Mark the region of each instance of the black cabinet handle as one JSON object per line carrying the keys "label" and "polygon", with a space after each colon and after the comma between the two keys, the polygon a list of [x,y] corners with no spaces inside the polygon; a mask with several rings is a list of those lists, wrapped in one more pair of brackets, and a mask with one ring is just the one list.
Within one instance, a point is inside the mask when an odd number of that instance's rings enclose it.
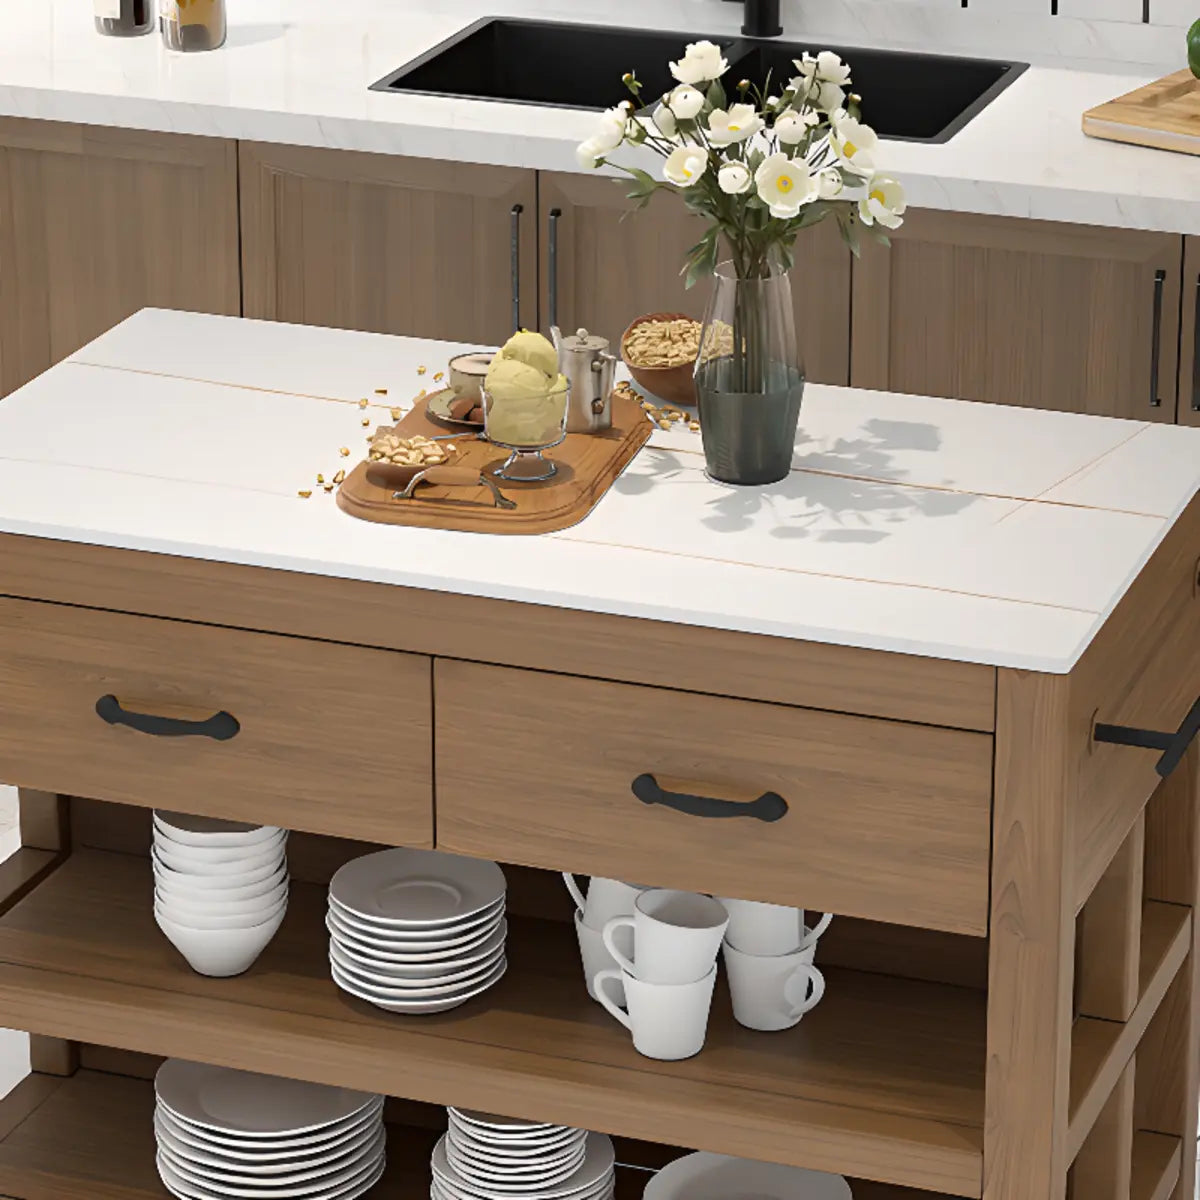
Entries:
{"label": "black cabinet handle", "polygon": [[789,808],[786,799],[774,792],[767,792],[750,802],[739,802],[664,790],[652,774],[644,773],[635,778],[632,784],[633,794],[646,805],[659,804],[690,815],[707,818],[726,818],[747,817],[767,822],[775,822],[787,814]]}
{"label": "black cabinet handle", "polygon": [[232,739],[240,731],[240,724],[229,712],[221,711],[204,720],[186,720],[136,712],[123,708],[115,696],[110,694],[101,697],[96,703],[95,710],[102,720],[112,725],[124,725],[140,732],[160,737],[202,736],[221,741]]}
{"label": "black cabinet handle", "polygon": [[562,210],[556,207],[550,210],[548,221],[549,228],[548,239],[548,298],[549,322],[552,327],[558,325],[558,228]]}
{"label": "black cabinet handle", "polygon": [[510,251],[511,273],[512,328],[515,332],[521,328],[520,263],[520,221],[524,206],[518,203],[513,205],[510,214]]}
{"label": "black cabinet handle", "polygon": [[1200,275],[1197,275],[1194,313],[1191,408],[1193,412],[1200,412]]}
{"label": "black cabinet handle", "polygon": [[1094,741],[1113,744],[1159,750],[1163,752],[1154,769],[1163,779],[1170,775],[1176,768],[1200,729],[1200,698],[1197,699],[1176,733],[1167,733],[1119,725],[1096,724],[1093,733]]}
{"label": "black cabinet handle", "polygon": [[1150,381],[1150,407],[1161,407],[1161,399],[1159,395],[1159,380],[1161,349],[1162,319],[1166,270],[1160,269],[1155,271],[1153,303],[1152,342],[1152,355]]}

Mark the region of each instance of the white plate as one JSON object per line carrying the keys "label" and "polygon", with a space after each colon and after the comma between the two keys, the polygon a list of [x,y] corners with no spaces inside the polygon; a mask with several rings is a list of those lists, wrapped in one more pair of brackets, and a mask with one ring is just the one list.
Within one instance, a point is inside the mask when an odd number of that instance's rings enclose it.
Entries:
{"label": "white plate", "polygon": [[587,1132],[558,1124],[537,1122],[496,1114],[456,1107],[449,1107],[448,1112],[449,1116],[467,1125],[502,1134],[520,1135],[529,1132],[539,1131],[561,1133],[571,1132],[580,1133]]}
{"label": "white plate", "polygon": [[182,844],[202,847],[216,845],[251,845],[258,842],[264,842],[287,831],[275,826],[261,826],[194,815],[160,810],[153,810],[153,824],[173,840]]}
{"label": "white plate", "polygon": [[276,1137],[267,1142],[260,1137],[245,1137],[214,1132],[183,1120],[160,1103],[156,1107],[156,1118],[177,1137],[188,1144],[204,1148],[218,1155],[258,1162],[272,1161],[322,1153],[349,1139],[362,1135],[364,1130],[382,1119],[383,1097],[379,1097],[360,1112],[311,1133],[286,1138]]}
{"label": "white plate", "polygon": [[393,848],[351,860],[335,873],[330,884],[330,895],[347,909],[380,924],[400,929],[418,929],[460,924],[466,918],[487,908],[503,897],[506,889],[504,874],[496,863],[437,851]]}
{"label": "white plate", "polygon": [[465,1155],[451,1143],[446,1143],[446,1161],[462,1178],[484,1189],[491,1188],[508,1194],[537,1190],[543,1186],[552,1187],[564,1181],[578,1170],[584,1159],[584,1148],[580,1147],[560,1162],[551,1162],[540,1169],[515,1170],[482,1163]]}
{"label": "white plate", "polygon": [[581,1152],[585,1143],[584,1134],[573,1140],[538,1146],[519,1146],[516,1153],[508,1146],[497,1148],[493,1145],[467,1138],[461,1127],[451,1125],[447,1144],[448,1152],[455,1151],[465,1154],[474,1161],[493,1165],[498,1169],[514,1171],[537,1169],[544,1165],[560,1164],[568,1158]]}
{"label": "white plate", "polygon": [[643,1200],[726,1200],[730,1197],[752,1196],[757,1200],[852,1200],[852,1193],[845,1177],[793,1167],[703,1152],[697,1152],[673,1161],[652,1177],[645,1187]]}
{"label": "white plate", "polygon": [[343,905],[331,895],[329,899],[329,909],[338,920],[351,929],[368,938],[387,945],[410,943],[417,947],[443,940],[464,939],[474,936],[503,917],[505,908],[504,899],[458,921],[437,926],[409,927],[386,926],[378,922],[373,922]]}
{"label": "white plate", "polygon": [[[588,1133],[585,1160],[577,1171],[561,1183],[551,1187],[539,1187],[536,1195],[544,1200],[562,1200],[590,1189],[614,1169],[615,1156],[611,1139],[606,1134]],[[446,1156],[446,1137],[442,1136],[434,1149],[431,1164],[434,1177],[468,1200],[472,1197],[482,1200],[490,1200],[494,1184],[485,1189],[469,1184],[450,1165]]]}
{"label": "white plate", "polygon": [[425,981],[412,986],[398,985],[393,981],[380,981],[346,969],[330,957],[331,970],[335,968],[350,981],[382,999],[395,1000],[417,1000],[436,999],[472,989],[496,975],[497,971],[502,972],[507,962],[502,954],[496,961],[465,979],[438,984]]}
{"label": "white plate", "polygon": [[459,1006],[486,991],[501,979],[506,969],[506,960],[502,959],[493,976],[471,990],[449,994],[441,998],[418,1001],[386,998],[363,987],[349,978],[335,965],[330,965],[334,981],[343,991],[387,1011],[402,1013],[427,1014],[443,1012]]}
{"label": "white plate", "polygon": [[515,1150],[560,1145],[585,1137],[587,1131],[560,1126],[531,1126],[527,1129],[513,1128],[507,1131],[482,1127],[465,1122],[453,1110],[450,1115],[450,1125],[468,1137],[487,1145],[507,1150]]}
{"label": "white plate", "polygon": [[158,1102],[185,1121],[213,1131],[248,1138],[276,1139],[314,1132],[352,1116],[378,1101],[378,1097],[370,1093],[172,1059],[165,1060],[154,1078]]}
{"label": "white plate", "polygon": [[198,1184],[186,1178],[165,1161],[162,1155],[156,1155],[156,1164],[160,1178],[169,1191],[185,1200],[228,1200],[251,1196],[260,1200],[356,1200],[376,1184],[384,1172],[386,1161],[382,1156],[378,1162],[365,1166],[357,1175],[339,1183],[332,1184],[320,1190],[302,1191],[287,1189],[280,1191],[227,1188],[215,1183]]}
{"label": "white plate", "polygon": [[339,965],[342,969],[365,985],[383,991],[414,992],[444,991],[451,988],[464,987],[490,973],[504,955],[503,947],[498,948],[489,959],[474,963],[458,971],[450,971],[443,975],[412,978],[378,972],[368,963],[364,964],[331,940],[330,949],[330,959]]}
{"label": "white plate", "polygon": [[[615,1174],[611,1172],[606,1176],[590,1187],[571,1196],[567,1200],[612,1200],[615,1188]],[[466,1192],[456,1192],[453,1187],[434,1177],[431,1182],[431,1200],[481,1200],[477,1194]],[[534,1192],[531,1197],[539,1197],[540,1193]]]}
{"label": "white plate", "polygon": [[327,912],[326,923],[328,929],[341,937],[361,943],[368,948],[391,955],[435,954],[459,950],[473,950],[485,943],[504,922],[503,910],[480,925],[463,932],[416,937],[379,935],[354,924],[342,914],[331,907]]}
{"label": "white plate", "polygon": [[465,1126],[450,1118],[451,1140],[501,1160],[518,1160],[564,1151],[569,1148],[583,1144],[587,1131],[565,1130],[551,1134],[529,1134],[518,1140],[512,1137],[498,1138],[489,1136],[475,1127]]}
{"label": "white plate", "polygon": [[367,947],[344,934],[331,921],[326,921],[332,941],[364,966],[376,971],[381,975],[393,975],[403,978],[435,977],[457,966],[464,966],[487,959],[504,946],[507,932],[507,923],[503,921],[483,940],[465,949],[440,950],[436,952],[400,955],[391,955],[386,952]]}
{"label": "white plate", "polygon": [[167,1114],[159,1110],[154,1115],[154,1128],[160,1149],[195,1165],[197,1169],[212,1168],[222,1172],[269,1176],[288,1174],[342,1159],[351,1154],[360,1153],[377,1137],[382,1118],[378,1110],[369,1119],[351,1128],[350,1133],[325,1142],[279,1152],[271,1150],[248,1153],[204,1142],[192,1135],[181,1125],[171,1122]]}

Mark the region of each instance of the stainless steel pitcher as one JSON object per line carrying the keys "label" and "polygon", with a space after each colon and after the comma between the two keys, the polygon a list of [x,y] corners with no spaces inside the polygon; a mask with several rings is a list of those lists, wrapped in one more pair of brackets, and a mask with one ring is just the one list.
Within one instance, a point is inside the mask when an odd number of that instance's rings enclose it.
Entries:
{"label": "stainless steel pitcher", "polygon": [[564,337],[560,329],[555,325],[551,331],[559,360],[560,370],[570,384],[567,424],[567,433],[594,433],[609,429],[612,424],[611,396],[615,383],[617,359],[609,350],[610,341],[580,328],[575,335]]}

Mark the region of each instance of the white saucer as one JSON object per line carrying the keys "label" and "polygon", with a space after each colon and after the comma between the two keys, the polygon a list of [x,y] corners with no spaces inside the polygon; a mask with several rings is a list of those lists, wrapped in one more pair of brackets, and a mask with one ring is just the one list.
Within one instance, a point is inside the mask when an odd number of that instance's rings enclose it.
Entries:
{"label": "white saucer", "polygon": [[368,963],[361,962],[332,940],[329,951],[331,962],[336,963],[345,972],[366,986],[384,992],[394,991],[414,994],[414,998],[466,987],[484,978],[494,970],[495,966],[504,956],[504,948],[500,947],[485,961],[473,963],[462,969],[438,976],[409,978],[398,975],[380,973]]}
{"label": "white saucer", "polygon": [[[606,1134],[588,1133],[585,1158],[581,1166],[569,1177],[557,1185],[537,1188],[538,1200],[562,1200],[590,1190],[614,1169],[615,1157],[612,1141]],[[465,1200],[487,1200],[500,1189],[491,1184],[484,1187],[472,1184],[461,1176],[449,1163],[446,1153],[446,1135],[442,1136],[434,1148],[431,1163],[434,1178]],[[505,1190],[504,1195],[522,1193]],[[531,1189],[521,1189],[526,1193]]]}
{"label": "white saucer", "polygon": [[582,1146],[574,1150],[566,1157],[559,1156],[559,1160],[548,1160],[546,1164],[537,1163],[516,1168],[481,1162],[465,1154],[451,1141],[445,1147],[447,1163],[465,1180],[483,1188],[491,1187],[502,1192],[527,1192],[545,1186],[552,1187],[566,1180],[583,1165],[585,1150]]}
{"label": "white saucer", "polygon": [[372,1188],[384,1173],[386,1158],[381,1156],[377,1162],[365,1165],[359,1174],[340,1183],[313,1191],[254,1189],[225,1188],[216,1184],[198,1184],[186,1178],[177,1171],[159,1153],[156,1157],[156,1165],[163,1184],[173,1194],[186,1200],[287,1200],[356,1200]]}
{"label": "white saucer", "polygon": [[342,906],[376,924],[397,929],[431,929],[462,924],[467,918],[492,906],[506,894],[505,876],[496,863],[437,851],[395,848],[356,858],[337,871],[330,882],[330,896]]}
{"label": "white saucer", "polygon": [[435,926],[401,927],[372,922],[360,914],[340,903],[331,895],[329,899],[329,912],[348,930],[368,940],[389,947],[407,945],[417,949],[443,942],[465,941],[492,926],[505,915],[504,899],[458,921]]}
{"label": "white saucer", "polygon": [[852,1191],[844,1177],[805,1169],[698,1151],[673,1161],[652,1177],[645,1187],[643,1200],[722,1200],[734,1196],[752,1196],[757,1200],[852,1200]]}
{"label": "white saucer", "polygon": [[397,942],[371,938],[351,928],[330,909],[326,918],[326,926],[330,933],[348,949],[369,955],[384,956],[402,961],[410,959],[420,962],[430,962],[454,958],[459,954],[477,953],[495,937],[498,930],[507,931],[507,923],[502,917],[494,924],[489,924],[463,937],[417,942]]}
{"label": "white saucer", "polygon": [[507,922],[502,921],[482,940],[465,948],[452,948],[428,953],[391,955],[349,937],[327,920],[326,924],[332,939],[342,950],[381,975],[394,975],[404,978],[436,976],[454,968],[486,960],[504,946],[507,932]]}
{"label": "white saucer", "polygon": [[363,1130],[380,1120],[384,1100],[382,1096],[359,1113],[312,1132],[291,1137],[274,1137],[268,1140],[261,1137],[219,1133],[185,1121],[160,1102],[156,1107],[155,1118],[186,1144],[209,1150],[214,1154],[260,1161],[288,1159],[320,1152],[342,1141],[361,1134]]}
{"label": "white saucer", "polygon": [[400,1013],[429,1014],[447,1011],[458,1006],[488,990],[503,977],[506,970],[506,960],[502,958],[493,975],[469,990],[449,993],[441,997],[418,1000],[389,997],[359,984],[344,973],[335,964],[331,964],[331,972],[335,983],[345,992],[385,1010]]}
{"label": "white saucer", "polygon": [[476,1150],[490,1158],[502,1161],[523,1161],[532,1158],[566,1152],[570,1148],[582,1145],[586,1137],[586,1131],[567,1130],[551,1133],[530,1134],[520,1140],[510,1137],[502,1139],[489,1137],[477,1128],[463,1125],[452,1118],[449,1123],[453,1142],[470,1150]]}

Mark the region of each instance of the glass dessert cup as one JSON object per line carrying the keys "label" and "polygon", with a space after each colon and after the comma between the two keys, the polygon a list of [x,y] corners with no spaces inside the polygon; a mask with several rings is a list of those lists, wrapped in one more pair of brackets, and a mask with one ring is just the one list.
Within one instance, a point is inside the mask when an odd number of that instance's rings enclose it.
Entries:
{"label": "glass dessert cup", "polygon": [[552,478],[557,472],[556,463],[543,457],[545,451],[561,443],[565,439],[570,385],[556,387],[538,394],[496,397],[485,387],[482,393],[485,423],[484,430],[487,441],[511,452],[504,463],[491,473],[504,480],[536,482]]}

